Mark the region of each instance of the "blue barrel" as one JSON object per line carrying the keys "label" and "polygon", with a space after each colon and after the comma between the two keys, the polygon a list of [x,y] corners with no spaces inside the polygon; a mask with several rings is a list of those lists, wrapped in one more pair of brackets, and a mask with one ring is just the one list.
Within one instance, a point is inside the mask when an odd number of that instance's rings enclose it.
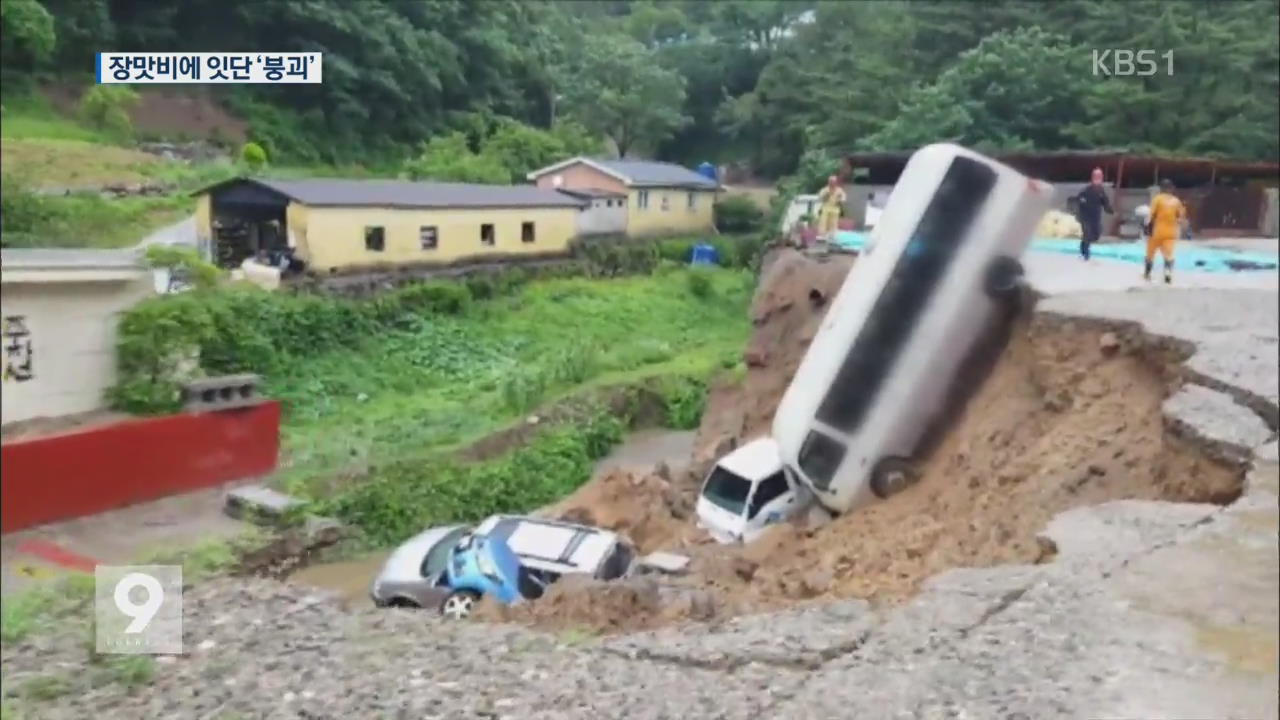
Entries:
{"label": "blue barrel", "polygon": [[718,265],[718,253],[715,247],[709,244],[704,243],[693,246],[691,257],[691,265]]}
{"label": "blue barrel", "polygon": [[718,181],[716,166],[709,162],[705,162],[697,166],[697,173],[713,181]]}

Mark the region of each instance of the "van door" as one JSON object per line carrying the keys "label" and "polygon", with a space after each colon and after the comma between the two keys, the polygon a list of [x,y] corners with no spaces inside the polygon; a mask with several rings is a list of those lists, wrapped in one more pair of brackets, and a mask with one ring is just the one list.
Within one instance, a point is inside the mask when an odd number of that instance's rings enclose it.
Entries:
{"label": "van door", "polygon": [[747,508],[747,532],[757,531],[767,526],[787,519],[794,509],[797,497],[784,472],[781,470],[757,482]]}

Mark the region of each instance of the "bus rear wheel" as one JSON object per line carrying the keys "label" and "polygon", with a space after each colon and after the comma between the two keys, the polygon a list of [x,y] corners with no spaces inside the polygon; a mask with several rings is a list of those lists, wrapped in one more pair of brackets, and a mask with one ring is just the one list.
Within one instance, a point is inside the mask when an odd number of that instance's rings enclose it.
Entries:
{"label": "bus rear wheel", "polygon": [[873,471],[870,484],[872,490],[880,499],[885,499],[902,491],[919,479],[918,472],[911,462],[903,458],[886,458],[878,463]]}
{"label": "bus rear wheel", "polygon": [[993,261],[986,274],[985,281],[985,290],[990,297],[999,300],[1014,300],[1020,295],[1024,281],[1025,272],[1019,260],[1006,256],[1002,256]]}

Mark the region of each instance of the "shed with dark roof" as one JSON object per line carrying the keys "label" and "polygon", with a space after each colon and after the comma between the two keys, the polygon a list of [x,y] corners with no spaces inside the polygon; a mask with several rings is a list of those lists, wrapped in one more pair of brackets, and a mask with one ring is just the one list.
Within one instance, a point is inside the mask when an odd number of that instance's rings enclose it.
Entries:
{"label": "shed with dark roof", "polygon": [[282,255],[290,255],[316,271],[333,271],[363,266],[445,263],[485,256],[564,254],[576,233],[577,215],[589,206],[588,199],[534,186],[491,185],[375,179],[269,179],[240,177],[212,185],[194,193],[198,197],[197,224],[200,240],[222,267],[237,267],[247,257],[263,254],[274,263]]}

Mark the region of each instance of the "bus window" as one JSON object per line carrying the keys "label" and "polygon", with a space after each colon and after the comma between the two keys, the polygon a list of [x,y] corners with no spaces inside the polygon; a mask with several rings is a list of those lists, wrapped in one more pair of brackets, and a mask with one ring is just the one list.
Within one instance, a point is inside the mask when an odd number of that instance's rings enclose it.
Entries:
{"label": "bus window", "polygon": [[986,165],[965,157],[957,157],[953,161],[873,307],[850,351],[837,373],[817,413],[817,419],[834,429],[851,434],[860,426],[903,348],[911,337],[933,291],[942,278],[973,220],[977,216],[996,181],[996,172]]}
{"label": "bus window", "polygon": [[845,447],[837,441],[817,431],[810,431],[801,447],[798,457],[799,468],[818,490],[828,489],[845,455]]}

